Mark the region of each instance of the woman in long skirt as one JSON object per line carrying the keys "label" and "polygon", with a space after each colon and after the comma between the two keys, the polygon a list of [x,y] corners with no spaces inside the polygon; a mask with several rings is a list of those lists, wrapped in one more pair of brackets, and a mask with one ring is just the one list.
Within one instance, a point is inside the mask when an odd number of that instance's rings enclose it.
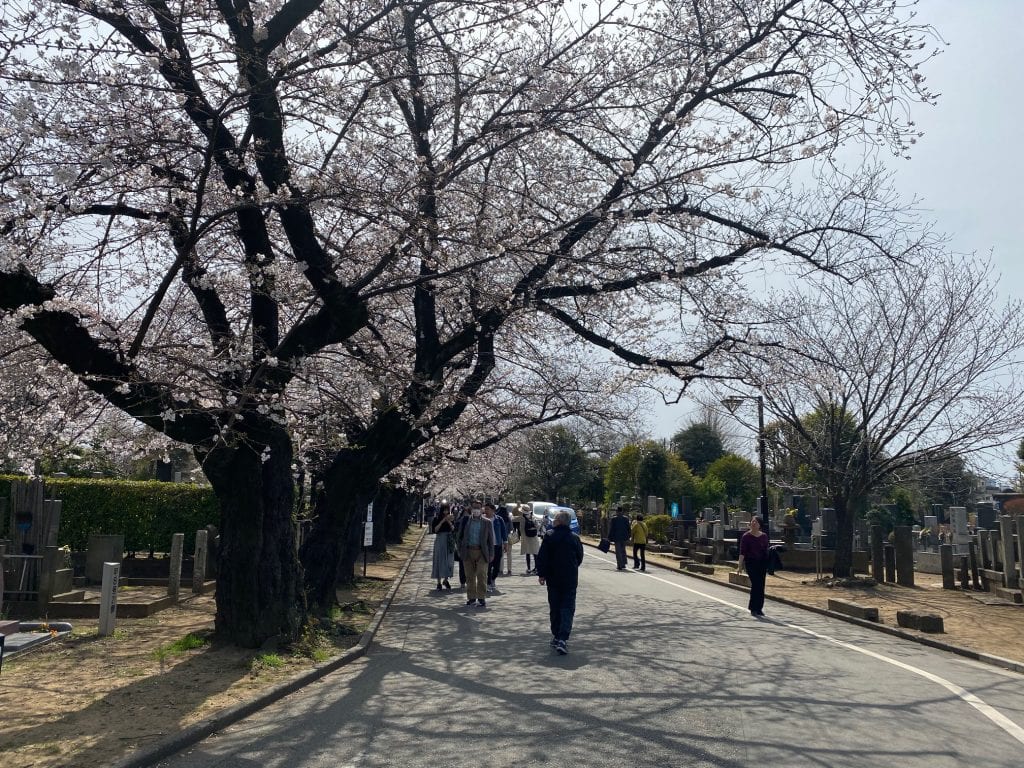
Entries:
{"label": "woman in long skirt", "polygon": [[443,589],[452,590],[449,581],[453,574],[455,545],[454,536],[454,519],[451,513],[450,505],[444,503],[431,521],[431,530],[435,536],[433,550],[432,570],[431,575],[436,581],[436,588],[439,592]]}
{"label": "woman in long skirt", "polygon": [[[518,514],[512,519],[519,524],[520,540],[520,554],[526,557],[526,575],[536,572],[536,557],[541,547],[541,538],[538,525],[533,516],[532,509],[528,504],[521,504],[518,509]],[[531,556],[534,560],[531,568]]]}

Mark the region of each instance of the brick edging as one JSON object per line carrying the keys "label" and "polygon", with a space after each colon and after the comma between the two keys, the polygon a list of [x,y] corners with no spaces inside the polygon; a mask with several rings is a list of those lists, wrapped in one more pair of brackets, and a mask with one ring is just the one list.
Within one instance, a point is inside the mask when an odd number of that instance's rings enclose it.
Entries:
{"label": "brick edging", "polygon": [[[1024,663],[991,654],[972,650],[928,637],[914,634],[895,627],[869,621],[804,603],[788,598],[766,594],[766,599],[800,609],[834,618],[948,652],[994,666],[1024,674]],[[749,588],[724,582],[705,575],[668,567],[656,561],[648,559],[646,563],[668,571],[742,592],[749,592]],[[596,544],[583,540],[584,544],[596,549]]]}
{"label": "brick edging", "polygon": [[282,683],[268,689],[249,701],[228,708],[185,728],[179,733],[152,747],[140,749],[118,762],[112,764],[110,768],[146,768],[187,748],[291,694],[365,655],[424,540],[423,534],[415,545],[382,601],[368,627],[362,634],[357,644],[337,657],[319,664]]}

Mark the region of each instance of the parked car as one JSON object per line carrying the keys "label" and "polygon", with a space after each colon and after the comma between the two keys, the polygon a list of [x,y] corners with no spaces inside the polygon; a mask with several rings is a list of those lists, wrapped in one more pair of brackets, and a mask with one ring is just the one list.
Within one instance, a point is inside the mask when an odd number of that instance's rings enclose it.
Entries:
{"label": "parked car", "polygon": [[552,506],[546,510],[544,517],[543,525],[545,532],[550,531],[553,527],[553,521],[557,513],[564,511],[569,513],[570,517],[570,530],[579,536],[581,530],[579,521],[576,512],[572,508],[560,506]]}
{"label": "parked car", "polygon": [[540,529],[544,529],[546,519],[548,510],[558,506],[556,502],[531,501],[529,504],[532,510],[535,521]]}

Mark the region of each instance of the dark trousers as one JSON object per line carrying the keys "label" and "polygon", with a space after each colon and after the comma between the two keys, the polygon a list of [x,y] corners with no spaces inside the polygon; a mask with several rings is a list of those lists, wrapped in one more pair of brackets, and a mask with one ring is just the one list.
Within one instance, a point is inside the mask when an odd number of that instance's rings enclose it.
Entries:
{"label": "dark trousers", "polygon": [[765,598],[765,584],[767,572],[767,563],[763,562],[749,562],[745,561],[745,569],[750,579],[751,587],[748,605],[749,610],[760,613],[763,609]]}
{"label": "dark trousers", "polygon": [[564,588],[553,586],[549,582],[547,586],[551,632],[554,638],[564,641],[569,639],[573,624],[577,591],[575,587]]}
{"label": "dark trousers", "polygon": [[500,574],[504,552],[502,544],[496,544],[495,547],[494,556],[489,564],[488,573],[488,582],[492,584],[495,582],[496,576]]}
{"label": "dark trousers", "polygon": [[465,586],[467,582],[465,567],[463,562],[460,558],[458,561],[458,567],[459,579],[460,585]]}
{"label": "dark trousers", "polygon": [[634,568],[638,568],[646,571],[646,561],[645,557],[646,549],[646,544],[633,543],[633,552]]}
{"label": "dark trousers", "polygon": [[617,568],[620,570],[625,569],[627,564],[627,559],[626,542],[621,540],[614,541]]}

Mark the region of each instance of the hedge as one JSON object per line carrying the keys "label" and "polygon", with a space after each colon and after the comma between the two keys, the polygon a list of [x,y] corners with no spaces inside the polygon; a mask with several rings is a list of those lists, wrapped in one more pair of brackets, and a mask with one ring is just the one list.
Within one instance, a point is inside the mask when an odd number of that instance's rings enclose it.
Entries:
{"label": "hedge", "polygon": [[[190,552],[194,546],[195,531],[209,524],[219,525],[219,505],[211,488],[197,485],[154,481],[129,481],[105,479],[45,479],[48,495],[63,500],[58,542],[60,546],[68,545],[74,551],[85,551],[89,534],[124,534],[126,551],[147,552],[152,550],[164,552],[169,551],[172,533],[185,533],[185,551]],[[0,498],[10,499],[10,481],[27,479],[22,477],[0,476]],[[6,528],[7,522],[3,521],[0,528]]]}

